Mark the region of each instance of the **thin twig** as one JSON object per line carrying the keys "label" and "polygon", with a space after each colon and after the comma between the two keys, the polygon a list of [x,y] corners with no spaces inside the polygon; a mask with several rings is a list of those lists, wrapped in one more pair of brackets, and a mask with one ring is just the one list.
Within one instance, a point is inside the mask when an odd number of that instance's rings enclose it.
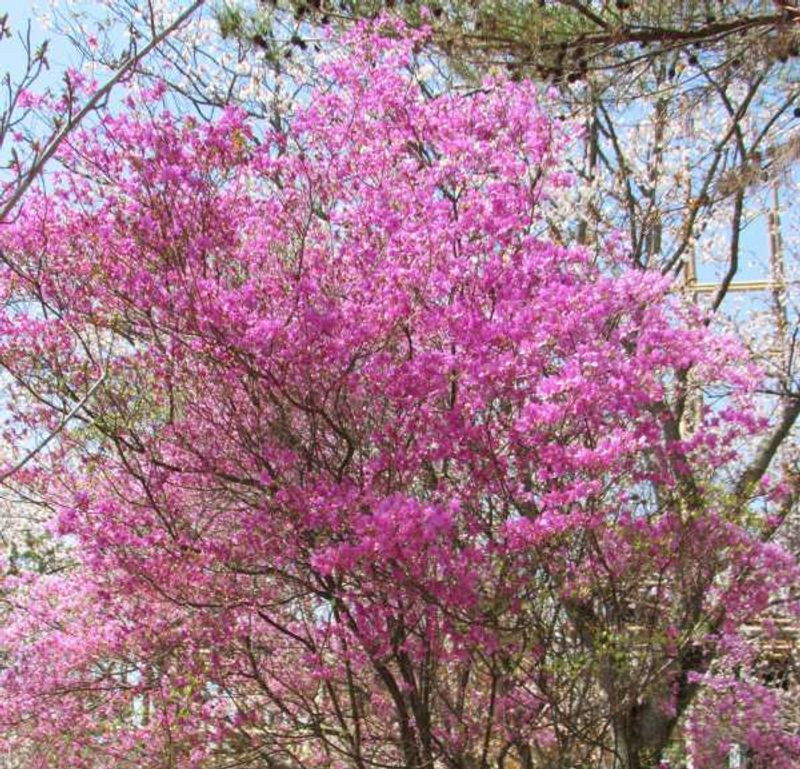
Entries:
{"label": "thin twig", "polygon": [[96,108],[109,94],[113,88],[131,72],[133,68],[155,48],[177,29],[204,4],[206,0],[197,0],[175,20],[155,37],[139,52],[131,55],[102,87],[97,90],[82,108],[50,141],[42,153],[27,172],[15,191],[0,209],[0,223],[4,222],[9,214],[15,207],[69,134],[73,132],[86,116]]}
{"label": "thin twig", "polygon": [[21,469],[46,447],[51,441],[61,433],[66,426],[88,402],[105,380],[106,376],[106,370],[104,369],[99,377],[87,392],[81,399],[63,418],[59,424],[46,438],[14,465],[0,475],[0,483],[4,483],[9,478]]}

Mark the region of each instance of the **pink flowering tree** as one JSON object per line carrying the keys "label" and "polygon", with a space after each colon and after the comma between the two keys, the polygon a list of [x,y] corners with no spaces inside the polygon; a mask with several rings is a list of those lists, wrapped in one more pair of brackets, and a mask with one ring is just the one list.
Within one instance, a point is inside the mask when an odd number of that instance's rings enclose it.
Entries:
{"label": "pink flowering tree", "polygon": [[[790,403],[777,426],[758,417],[753,392],[760,378],[732,340],[712,334],[700,316],[669,296],[664,278],[638,270],[605,275],[583,249],[549,241],[544,216],[552,192],[570,182],[558,166],[571,130],[549,117],[535,86],[495,79],[471,94],[425,98],[413,68],[415,36],[358,29],[326,69],[329,85],[315,92],[287,134],[259,133],[233,109],[203,127],[140,102],[60,149],[65,168],[50,195],[33,193],[0,232],[1,360],[11,378],[7,432],[20,446],[48,444],[10,478],[20,491],[52,510],[52,534],[64,538],[72,563],[57,575],[8,574],[3,584],[8,616],[0,634],[0,734],[7,754],[31,767],[198,767],[244,765],[305,769],[659,766],[692,709],[697,760],[718,767],[714,712],[720,702],[731,741],[746,742],[748,717],[722,682],[749,644],[738,628],[759,618],[775,599],[790,603],[797,566],[771,539],[795,497],[791,482],[767,481],[764,475],[797,414]],[[755,693],[745,702],[781,741],[770,743],[770,767],[794,766],[799,746],[783,729],[778,701]],[[704,410],[689,408],[702,389]],[[605,258],[622,259],[609,242]]]}

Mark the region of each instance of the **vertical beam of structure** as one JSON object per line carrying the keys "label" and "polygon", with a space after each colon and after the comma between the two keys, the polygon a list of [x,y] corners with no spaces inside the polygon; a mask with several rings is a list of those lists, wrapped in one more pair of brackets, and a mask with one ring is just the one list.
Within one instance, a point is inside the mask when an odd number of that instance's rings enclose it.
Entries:
{"label": "vertical beam of structure", "polygon": [[783,241],[781,230],[780,204],[778,184],[776,179],[772,184],[770,207],[768,218],[769,248],[769,262],[771,286],[772,311],[776,337],[775,341],[780,352],[782,368],[788,378],[791,353],[790,346],[788,313],[786,303],[786,286]]}

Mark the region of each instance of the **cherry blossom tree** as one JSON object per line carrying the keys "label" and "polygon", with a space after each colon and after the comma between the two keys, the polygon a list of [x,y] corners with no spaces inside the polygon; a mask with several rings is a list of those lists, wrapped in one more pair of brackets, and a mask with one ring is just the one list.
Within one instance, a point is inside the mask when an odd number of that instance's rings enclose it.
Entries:
{"label": "cherry blossom tree", "polygon": [[19,445],[55,437],[14,475],[15,484],[52,511],[52,530],[66,541],[73,562],[57,574],[10,573],[2,583],[8,616],[0,634],[2,744],[10,759],[31,767],[194,767],[244,765],[279,767],[655,767],[665,760],[689,714],[696,761],[711,768],[730,738],[747,744],[777,768],[794,766],[800,745],[782,731],[780,700],[735,676],[753,648],[742,629],[778,602],[795,611],[796,561],[773,540],[798,493],[794,479],[766,475],[798,412],[787,411],[771,422],[754,408],[762,376],[736,339],[710,330],[705,313],[672,295],[662,274],[629,267],[619,239],[604,239],[601,266],[593,249],[551,240],[548,222],[571,178],[562,165],[575,130],[547,113],[550,100],[532,84],[495,76],[470,93],[429,97],[413,61],[425,35],[384,21],[381,33],[359,25],[325,69],[325,83],[282,131],[255,126],[235,107],[206,124],[161,108],[162,88],[148,89],[58,149],[62,170],[47,191],[33,189],[0,234],[3,254],[0,359],[14,381],[5,433]]}
{"label": "cherry blossom tree", "polygon": [[[565,161],[582,183],[562,192],[559,208],[548,215],[549,236],[562,243],[580,241],[602,261],[606,237],[614,231],[624,234],[630,259],[639,266],[659,269],[673,278],[673,287],[712,313],[708,322],[737,334],[768,373],[759,406],[790,424],[799,398],[796,351],[800,319],[797,198],[798,194],[798,54],[800,39],[797,3],[749,0],[721,3],[697,2],[620,3],[559,0],[537,3],[503,0],[481,3],[447,2],[427,3],[339,2],[307,3],[290,1],[258,4],[260,12],[250,17],[236,3],[220,23],[257,47],[275,50],[269,24],[296,17],[295,38],[310,47],[321,24],[342,27],[382,9],[432,30],[425,52],[437,70],[437,81],[457,89],[499,69],[513,79],[528,78],[553,85],[559,95],[559,112],[584,125],[584,134]],[[790,431],[780,450],[779,462],[795,473],[798,463],[796,431]],[[800,522],[795,512],[777,536],[798,553]],[[795,645],[770,663],[790,676],[798,648],[795,628]],[[775,672],[764,673],[762,658],[757,676],[775,679]],[[701,407],[695,398],[688,411]],[[782,627],[790,620],[776,617]]]}

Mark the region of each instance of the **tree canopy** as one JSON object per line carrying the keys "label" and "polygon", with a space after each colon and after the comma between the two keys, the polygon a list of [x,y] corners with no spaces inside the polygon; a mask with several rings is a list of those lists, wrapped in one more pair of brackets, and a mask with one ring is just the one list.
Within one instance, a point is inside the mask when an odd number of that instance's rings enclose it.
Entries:
{"label": "tree canopy", "polygon": [[[738,440],[763,426],[747,413],[747,368],[733,346],[664,298],[667,285],[658,276],[602,276],[583,251],[550,244],[537,233],[548,196],[566,181],[557,164],[565,139],[561,126],[544,115],[534,88],[499,79],[477,94],[428,100],[405,74],[413,42],[357,33],[351,54],[327,66],[336,88],[315,94],[284,135],[254,147],[244,117],[234,111],[204,128],[164,115],[147,122],[124,114],[85,134],[53,196],[33,195],[3,234],[3,250],[17,267],[7,271],[4,359],[50,403],[109,380],[78,418],[86,427],[49,459],[62,469],[33,477],[57,507],[60,530],[81,542],[76,572],[20,588],[31,597],[5,637],[26,640],[4,676],[4,719],[14,737],[36,739],[44,765],[190,763],[240,742],[283,761],[329,760],[342,766],[494,763],[513,750],[521,763],[575,765],[611,755],[631,766],[655,766],[715,654],[793,573],[767,538],[771,517],[754,518],[748,503],[764,470],[754,464],[730,487]],[[706,386],[731,389],[722,413],[709,409],[685,436],[667,395],[685,398],[690,367]],[[52,411],[21,407],[16,423],[49,425]],[[791,764],[792,742],[774,748]]]}
{"label": "tree canopy", "polygon": [[[250,110],[247,98],[188,113],[199,91],[141,72],[112,107],[70,124],[67,138],[55,138],[48,175],[33,166],[9,180],[0,230],[0,362],[7,378],[3,434],[13,450],[2,481],[47,512],[44,545],[56,543],[55,562],[45,567],[37,542],[4,564],[0,642],[0,744],[11,764],[30,769],[269,767],[273,769],[655,769],[691,758],[697,769],[720,767],[736,744],[767,768],[792,769],[800,755],[785,692],[767,680],[764,638],[779,635],[775,612],[796,617],[798,564],[786,532],[800,489],[788,447],[800,407],[794,381],[794,317],[783,306],[785,357],[773,368],[753,362],[745,329],[725,334],[715,316],[733,279],[706,306],[674,290],[673,274],[700,221],[714,227],[722,171],[751,154],[739,110],[756,99],[737,74],[723,84],[704,61],[704,94],[716,93],[727,131],[698,170],[668,186],[668,155],[682,150],[656,91],[652,136],[662,149],[639,168],[605,94],[595,95],[586,114],[564,110],[567,81],[546,90],[506,65],[449,89],[429,52],[460,5],[428,9],[427,27],[388,14],[312,40],[311,16],[328,8],[277,9],[264,32],[288,23],[285,45],[317,58],[311,86],[284,113]],[[647,28],[642,12],[609,4],[554,3],[528,11],[541,23],[623,19],[631,31]],[[72,72],[69,102],[44,97],[36,105],[54,126],[61,108],[101,104],[103,86]],[[733,192],[730,244],[738,245],[748,187]],[[225,34],[262,22],[229,8],[221,18]],[[694,189],[699,177],[706,189],[668,216],[682,184]],[[794,16],[787,5],[767,27],[781,35]],[[647,77],[657,81],[664,65],[653,59]],[[732,23],[722,14],[696,28]],[[616,142],[618,167],[603,157]],[[766,89],[781,105],[795,97]]]}

